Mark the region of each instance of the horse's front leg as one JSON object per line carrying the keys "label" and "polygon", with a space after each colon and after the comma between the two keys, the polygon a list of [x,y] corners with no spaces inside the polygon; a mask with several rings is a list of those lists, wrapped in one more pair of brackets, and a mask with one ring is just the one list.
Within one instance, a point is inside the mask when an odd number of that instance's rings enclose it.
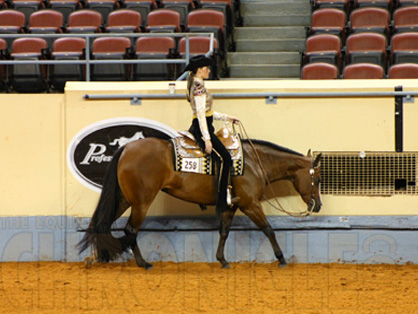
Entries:
{"label": "horse's front leg", "polygon": [[284,268],[287,264],[283,254],[277,241],[275,235],[274,231],[268,221],[265,215],[259,202],[253,202],[251,205],[245,208],[240,208],[263,232],[269,240],[272,246],[274,253],[276,257],[279,261],[279,266]]}
{"label": "horse's front leg", "polygon": [[229,208],[224,212],[223,212],[221,216],[220,227],[220,237],[217,251],[216,256],[217,260],[222,264],[222,268],[229,268],[229,264],[224,255],[224,250],[226,241],[229,234],[230,228],[232,221],[234,215],[236,211],[236,207],[232,207],[234,208]]}

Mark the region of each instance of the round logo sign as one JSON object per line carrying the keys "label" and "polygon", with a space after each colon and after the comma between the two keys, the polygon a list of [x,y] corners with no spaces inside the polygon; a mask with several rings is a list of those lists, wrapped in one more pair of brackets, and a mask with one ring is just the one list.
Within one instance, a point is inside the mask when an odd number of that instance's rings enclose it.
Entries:
{"label": "round logo sign", "polygon": [[67,151],[67,162],[71,172],[79,182],[91,189],[99,192],[102,186],[102,182],[108,164],[111,160],[114,153],[117,149],[132,141],[150,137],[154,137],[164,139],[169,139],[178,135],[176,131],[169,127],[159,122],[151,120],[139,118],[114,118],[116,119],[103,120],[90,125],[78,132],[72,140]]}

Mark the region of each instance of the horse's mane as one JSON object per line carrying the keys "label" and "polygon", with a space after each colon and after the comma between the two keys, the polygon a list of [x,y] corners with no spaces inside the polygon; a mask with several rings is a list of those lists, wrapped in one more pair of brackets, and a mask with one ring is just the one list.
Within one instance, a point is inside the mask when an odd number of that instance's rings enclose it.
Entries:
{"label": "horse's mane", "polygon": [[249,143],[250,140],[252,143],[264,146],[277,150],[281,152],[287,153],[299,156],[304,156],[304,155],[300,153],[295,151],[267,141],[254,139],[242,139],[242,142],[245,143]]}

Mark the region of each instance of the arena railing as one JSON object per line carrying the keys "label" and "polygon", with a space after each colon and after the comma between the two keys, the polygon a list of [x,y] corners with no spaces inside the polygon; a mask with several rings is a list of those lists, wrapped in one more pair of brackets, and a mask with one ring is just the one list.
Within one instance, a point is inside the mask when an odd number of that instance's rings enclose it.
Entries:
{"label": "arena railing", "polygon": [[[0,34],[0,38],[14,38],[12,39],[33,37],[40,38],[53,38],[72,37],[85,38],[86,42],[85,53],[85,59],[81,60],[0,60],[0,65],[33,64],[45,65],[68,64],[80,64],[86,66],[86,81],[91,81],[91,70],[90,66],[96,64],[137,64],[156,63],[179,64],[187,65],[190,58],[190,48],[189,41],[190,37],[210,37],[210,42],[209,51],[206,52],[206,56],[211,56],[214,51],[214,33],[107,33],[69,34],[63,33],[65,34]],[[163,37],[186,38],[186,53],[184,58],[162,59],[130,59],[116,60],[112,59],[102,60],[93,60],[91,57],[91,46],[94,39],[100,37],[121,37],[121,36],[130,38],[149,37]],[[184,79],[186,72],[177,79],[180,80]]]}
{"label": "arena railing", "polygon": [[[277,104],[277,98],[323,98],[360,97],[366,98],[371,97],[394,97],[394,114],[395,136],[395,148],[396,152],[403,152],[403,103],[414,103],[415,101],[414,97],[418,96],[418,92],[410,91],[403,91],[403,86],[395,86],[394,91],[386,92],[302,92],[298,93],[294,92],[284,92],[278,93],[272,92],[250,93],[214,93],[211,95],[215,98],[265,98],[266,104]],[[169,93],[165,94],[117,94],[99,95],[85,94],[83,99],[90,100],[124,100],[122,99],[130,100],[132,105],[138,105],[142,103],[142,99],[165,99],[174,98],[178,99],[185,98],[185,94],[181,93],[172,94]]]}

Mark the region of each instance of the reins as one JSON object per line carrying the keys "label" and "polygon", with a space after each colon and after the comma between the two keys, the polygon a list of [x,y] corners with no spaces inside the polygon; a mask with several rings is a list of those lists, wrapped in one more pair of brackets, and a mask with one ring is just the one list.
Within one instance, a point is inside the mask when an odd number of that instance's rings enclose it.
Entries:
{"label": "reins", "polygon": [[238,134],[244,134],[247,141],[248,141],[256,156],[264,177],[266,184],[269,188],[269,189],[272,194],[277,206],[267,199],[264,192],[263,197],[267,203],[275,209],[293,217],[307,217],[312,213],[306,209],[298,213],[292,212],[285,210],[278,200],[278,198],[275,193],[271,183],[268,177],[267,173],[255,146],[249,137],[242,122],[238,121],[239,122],[232,123],[233,131],[235,133],[237,133],[235,128],[235,124],[238,124],[239,130]]}

